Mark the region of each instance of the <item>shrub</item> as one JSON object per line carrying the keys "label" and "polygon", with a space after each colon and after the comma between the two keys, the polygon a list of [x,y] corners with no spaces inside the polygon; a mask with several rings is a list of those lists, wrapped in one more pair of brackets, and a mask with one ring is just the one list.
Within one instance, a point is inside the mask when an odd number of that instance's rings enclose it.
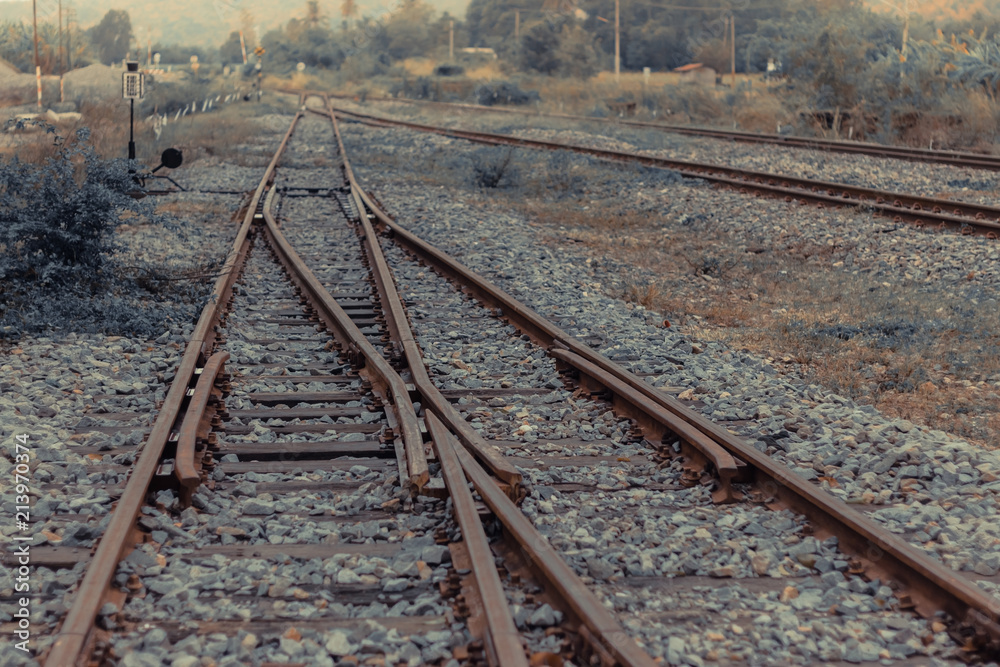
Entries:
{"label": "shrub", "polygon": [[404,79],[401,84],[394,85],[390,90],[390,94],[394,97],[404,97],[412,99],[416,99],[438,101],[441,97],[440,87],[437,82],[428,77],[418,77],[416,80]]}
{"label": "shrub", "polygon": [[537,91],[524,91],[516,84],[506,81],[482,83],[474,89],[473,94],[476,103],[483,106],[504,105],[524,105],[539,102],[540,97]]}
{"label": "shrub", "polygon": [[0,229],[0,242],[6,251],[0,261],[0,277],[8,281],[61,285],[90,277],[96,279],[105,260],[114,249],[113,232],[124,212],[141,215],[150,213],[151,208],[128,195],[134,186],[124,160],[101,161],[87,142],[89,130],[79,130],[76,136],[80,141],[39,165],[22,162],[16,157],[0,169],[0,206],[5,224]]}
{"label": "shrub", "polygon": [[159,83],[152,87],[151,93],[144,102],[144,108],[152,109],[161,114],[172,114],[193,104],[201,104],[210,96],[214,96],[214,92],[208,83],[201,82],[188,82],[179,84],[171,83]]}
{"label": "shrub", "polygon": [[15,157],[0,163],[0,311],[0,338],[15,338],[25,331],[74,327],[92,331],[149,334],[161,329],[169,314],[145,303],[162,300],[162,296],[139,288],[127,269],[115,265],[115,253],[121,249],[114,230],[125,220],[154,219],[152,204],[129,196],[135,187],[125,159],[100,160],[89,141],[89,130],[80,129],[74,140],[41,163],[28,163]]}
{"label": "shrub", "polygon": [[514,153],[513,148],[508,147],[488,146],[480,149],[470,155],[472,180],[473,186],[486,189],[508,188],[517,186],[519,180],[519,172],[514,162]]}
{"label": "shrub", "polygon": [[443,65],[439,65],[434,68],[433,74],[436,76],[462,76],[465,72],[465,67],[458,65],[452,65],[447,64]]}

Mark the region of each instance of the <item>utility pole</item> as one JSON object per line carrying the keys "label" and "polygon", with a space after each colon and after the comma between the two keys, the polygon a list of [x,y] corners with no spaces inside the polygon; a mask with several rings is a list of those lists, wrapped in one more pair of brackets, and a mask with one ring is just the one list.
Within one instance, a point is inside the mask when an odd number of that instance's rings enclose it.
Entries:
{"label": "utility pole", "polygon": [[451,20],[449,27],[449,59],[452,63],[454,60],[454,20]]}
{"label": "utility pole", "polygon": [[62,0],[59,0],[58,7],[58,20],[59,40],[58,57],[60,78],[64,74],[63,64],[63,23],[62,18],[63,14],[62,7]]}
{"label": "utility pole", "polygon": [[63,37],[62,4],[62,0],[59,0],[58,7],[59,46],[57,55],[59,66],[58,65],[60,81],[60,103],[65,102],[64,89],[64,75],[65,71],[63,65]]}
{"label": "utility pole", "polygon": [[730,30],[731,42],[731,63],[732,85],[734,92],[736,88],[735,48],[735,14],[730,15],[730,24],[731,32]]}
{"label": "utility pole", "polygon": [[33,10],[34,45],[34,62],[36,69],[37,95],[37,105],[40,109],[42,105],[42,91],[41,72],[38,47],[37,22],[37,0],[32,0]]}
{"label": "utility pole", "polygon": [[910,18],[909,0],[906,0],[904,8],[904,25],[901,49],[901,61],[905,63],[908,45],[908,38]]}
{"label": "utility pole", "polygon": [[519,9],[515,9],[515,23],[514,34],[515,40],[519,40],[519,22],[520,24],[519,15]]}
{"label": "utility pole", "polygon": [[615,0],[615,76],[616,84],[620,84],[620,0]]}
{"label": "utility pole", "polygon": [[72,39],[71,22],[75,12],[71,6],[67,11],[67,20],[66,24],[67,32],[67,36],[66,40],[67,44],[66,54],[67,66],[67,70],[72,70],[72,44],[71,37]]}

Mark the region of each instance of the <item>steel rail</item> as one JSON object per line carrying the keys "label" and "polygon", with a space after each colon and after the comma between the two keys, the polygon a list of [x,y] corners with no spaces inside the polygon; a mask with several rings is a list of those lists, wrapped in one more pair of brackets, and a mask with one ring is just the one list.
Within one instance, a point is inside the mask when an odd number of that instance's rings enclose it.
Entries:
{"label": "steel rail", "polygon": [[223,372],[225,363],[230,357],[229,352],[216,352],[208,360],[202,370],[182,421],[176,446],[174,473],[181,485],[180,494],[181,506],[186,507],[190,505],[193,492],[201,484],[201,466],[196,461],[196,455],[199,450],[197,446],[199,438],[204,438],[212,427],[211,421],[205,419],[207,409],[216,390],[215,383],[217,377]]}
{"label": "steel rail", "polygon": [[511,498],[519,500],[521,494],[522,474],[478,433],[466,421],[431,381],[409,326],[407,318],[383,253],[377,241],[377,237],[369,219],[365,202],[356,186],[356,181],[345,151],[338,127],[334,122],[333,127],[345,180],[349,187],[359,215],[358,223],[361,227],[362,244],[372,269],[372,274],[382,300],[384,314],[391,338],[401,346],[416,390],[420,395],[422,405],[436,414],[458,436],[460,441],[478,460],[507,485],[507,491]]}
{"label": "steel rail", "polygon": [[[453,501],[454,510],[472,559],[475,584],[483,603],[486,616],[486,646],[495,667],[528,667],[525,651],[490,553],[488,542],[463,473],[448,442],[439,439],[443,426],[428,414],[427,427],[439,457],[446,488]],[[406,446],[408,455],[413,449],[419,449],[422,474],[426,476],[427,466],[419,424],[403,380],[389,364],[375,349],[303,262],[277,227],[269,201],[264,210],[267,234],[283,265],[294,270],[295,282],[307,293],[321,320],[330,327],[340,341],[351,340],[372,368],[379,381],[391,390],[400,423],[413,426],[412,436],[418,438],[415,445],[407,439]],[[422,489],[427,479],[412,482]],[[405,440],[410,426],[403,426]]]}
{"label": "steel rail", "polygon": [[[881,144],[870,142],[826,139],[691,126],[618,118],[598,118],[571,114],[495,106],[487,107],[479,105],[375,96],[367,97],[365,101],[403,103],[459,111],[465,111],[481,114],[494,113],[541,118],[551,118],[571,121],[621,125],[660,130],[669,133],[751,143],[759,143],[822,151],[866,155],[883,158],[991,170],[1000,170],[1000,156],[953,150],[929,149]],[[353,100],[354,96],[343,94],[324,93],[330,97],[345,100]],[[281,88],[281,92],[299,92]],[[323,95],[310,90],[310,94]]]}
{"label": "steel rail", "polygon": [[396,422],[400,428],[407,468],[407,480],[419,493],[429,481],[429,470],[420,425],[405,384],[389,363],[371,344],[350,317],[323,286],[280,231],[270,208],[274,198],[270,196],[263,210],[264,228],[273,249],[292,280],[307,296],[308,300],[316,309],[319,318],[339,342],[343,351],[353,351],[364,364],[358,374],[372,384],[374,390],[383,395],[392,407]]}
{"label": "steel rail", "polygon": [[[456,453],[466,478],[473,484],[487,505],[517,542],[528,565],[540,575],[539,579],[550,585],[546,590],[556,595],[562,602],[561,607],[569,611],[581,626],[581,634],[603,665],[621,665],[625,667],[652,667],[656,664],[634,641],[524,515],[515,503],[486,472],[483,465],[475,459],[476,450],[467,446],[457,447],[452,443],[458,439],[448,431],[435,412],[428,412],[426,420],[436,446],[446,459]],[[378,284],[393,286],[392,290],[381,293],[383,304],[390,302],[397,304],[401,316],[396,318],[401,333],[408,341],[414,356],[406,358],[412,374],[415,366],[423,369],[423,362],[394,285],[393,275],[385,261],[375,263],[378,271],[385,272]],[[373,210],[373,218],[383,214],[364,193],[354,176],[345,152],[335,117],[331,112],[330,116],[351,188],[363,205],[358,211]],[[364,243],[371,263],[373,256],[382,256],[381,246],[377,243]],[[364,232],[366,240],[376,238],[368,216],[362,214],[362,223],[369,223]],[[490,558],[488,550],[483,559]]]}
{"label": "steel rail", "polygon": [[817,486],[810,483],[737,436],[686,407],[676,399],[659,391],[625,369],[594,351],[440,250],[398,225],[358,186],[358,190],[384,230],[402,247],[487,305],[501,308],[503,314],[513,325],[550,351],[553,356],[584,371],[589,363],[604,372],[600,377],[588,376],[599,382],[613,378],[619,380],[711,438],[738,460],[745,463],[757,486],[764,494],[808,518],[817,534],[836,536],[843,551],[857,559],[857,571],[869,577],[892,581],[903,587],[916,610],[927,618],[941,610],[950,616],[949,632],[979,655],[993,659],[1000,657],[1000,604],[980,588]]}
{"label": "steel rail", "polygon": [[540,578],[553,587],[551,591],[561,599],[563,608],[568,610],[588,632],[586,636],[597,654],[606,653],[601,664],[621,665],[625,667],[652,667],[657,664],[649,655],[643,652],[596,596],[585,586],[576,574],[512,501],[502,493],[495,483],[464,448],[454,448],[469,479],[484,502],[503,524],[520,546],[522,555],[532,569],[541,574]]}
{"label": "steel rail", "polygon": [[486,622],[484,642],[490,664],[502,667],[529,667],[521,637],[517,629],[495,564],[493,555],[457,452],[458,446],[453,436],[433,413],[427,412],[425,419],[441,468],[441,473],[453,505],[453,511],[469,553],[472,573],[481,599]]}
{"label": "steel rail", "polygon": [[91,638],[97,615],[110,585],[119,561],[132,547],[129,540],[149,487],[159,466],[168,440],[181,411],[191,380],[199,363],[208,356],[216,337],[215,328],[249,251],[250,230],[259,204],[274,175],[274,170],[302,114],[295,116],[253,195],[236,238],[184,352],[173,380],[143,448],[77,591],[72,604],[49,651],[44,659],[44,664],[59,667],[73,666],[86,659],[85,647]]}
{"label": "steel rail", "polygon": [[703,179],[741,190],[745,189],[791,201],[797,199],[827,205],[860,207],[876,211],[897,221],[908,221],[920,225],[933,224],[961,230],[963,234],[981,234],[996,239],[1000,233],[1000,208],[988,206],[885,191],[833,182],[808,179],[712,164],[672,159],[551,141],[528,139],[492,133],[463,130],[397,120],[331,107],[332,112],[367,124],[386,127],[394,126],[482,143],[549,150],[566,150],[615,162],[636,163],[656,168],[673,170],[685,177]]}
{"label": "steel rail", "polygon": [[[740,462],[714,440],[649,400],[624,382],[618,381],[592,363],[585,366],[576,366],[575,370],[586,375],[592,384],[610,392],[619,414],[637,420],[651,439],[664,440],[672,435],[680,439],[685,457],[684,465],[690,483],[695,483],[709,466],[714,469],[720,483],[713,495],[718,502],[735,501],[738,495],[731,485],[738,480],[741,466]],[[435,266],[452,280],[464,286],[469,286],[485,305],[498,309],[512,320],[524,332],[547,347],[554,342],[548,334],[549,322],[484,279],[450,263],[447,255],[433,248],[437,256]],[[357,193],[362,204],[359,210],[371,210],[376,219],[395,233],[396,231],[385,212],[366,194],[354,178],[353,172],[348,172],[353,192]],[[422,357],[414,345],[413,350],[407,349],[407,357],[415,377],[421,373],[434,393],[438,393],[423,368]],[[570,342],[571,347],[586,355],[590,348]],[[334,120],[336,137],[343,152],[343,145],[339,127]],[[570,340],[569,336],[561,331],[558,340]],[[500,295],[495,299],[490,293],[495,288]],[[457,422],[466,428],[465,421],[459,418]],[[451,407],[442,397],[441,402]]]}

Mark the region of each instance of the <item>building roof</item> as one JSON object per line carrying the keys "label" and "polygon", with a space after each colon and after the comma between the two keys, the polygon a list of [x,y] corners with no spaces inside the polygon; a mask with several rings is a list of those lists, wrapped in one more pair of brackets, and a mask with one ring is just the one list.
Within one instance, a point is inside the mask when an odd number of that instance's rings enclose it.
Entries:
{"label": "building roof", "polygon": [[686,72],[693,71],[699,69],[712,69],[707,67],[701,63],[692,63],[676,68],[672,71],[679,72]]}

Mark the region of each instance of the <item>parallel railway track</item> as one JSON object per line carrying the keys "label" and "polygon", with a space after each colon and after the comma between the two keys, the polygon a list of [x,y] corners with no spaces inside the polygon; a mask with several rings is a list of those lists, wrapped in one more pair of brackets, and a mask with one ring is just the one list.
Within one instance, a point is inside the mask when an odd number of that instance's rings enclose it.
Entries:
{"label": "parallel railway track", "polygon": [[787,202],[810,203],[821,206],[854,207],[870,210],[899,222],[906,221],[922,227],[956,230],[965,235],[983,235],[995,240],[1000,232],[1000,208],[970,203],[867,188],[829,181],[821,181],[712,164],[649,156],[637,153],[601,149],[567,143],[529,139],[508,135],[443,127],[376,116],[337,107],[334,111],[343,117],[374,125],[400,127],[483,143],[546,150],[564,150],[592,156],[607,161],[633,163],[651,167],[672,170],[685,177],[702,179],[746,193],[783,199]]}
{"label": "parallel railway track", "polygon": [[[365,204],[385,234],[406,251],[441,273],[489,308],[497,309],[504,318],[547,350],[563,368],[569,369],[581,387],[610,397],[617,413],[635,420],[648,443],[664,442],[675,436],[681,441],[684,462],[695,468],[702,466],[718,476],[720,483],[715,496],[717,503],[732,500],[737,494],[732,489],[733,481],[750,482],[767,497],[808,517],[816,534],[837,536],[841,548],[854,557],[852,570],[871,578],[895,582],[906,590],[904,603],[929,616],[943,610],[956,622],[951,633],[970,649],[977,644],[992,653],[1000,649],[1000,615],[994,601],[970,581],[940,565],[851,508],[796,475],[727,430],[689,410],[677,400],[657,390],[559,329],[523,304],[394,222],[369,195],[361,194]],[[334,118],[340,113],[328,103],[328,111]]]}
{"label": "parallel railway track", "polygon": [[[998,610],[980,589],[738,438],[606,358],[396,223],[358,182],[348,162],[334,112],[328,104],[311,115],[297,115],[247,208],[235,243],[96,551],[52,549],[47,562],[54,568],[90,561],[44,663],[50,665],[114,663],[116,644],[138,648],[157,629],[173,643],[192,633],[245,641],[248,654],[269,644],[285,664],[309,664],[308,654],[294,654],[307,641],[320,644],[334,657],[349,651],[410,664],[444,664],[444,647],[463,664],[556,664],[655,665],[594,592],[608,588],[585,582],[516,503],[528,493],[534,507],[538,500],[522,476],[540,467],[632,466],[626,459],[675,461],[650,493],[683,494],[751,514],[787,507],[806,518],[795,539],[836,537],[851,576],[891,583],[895,605],[943,620],[970,658],[1000,656]],[[487,403],[548,394],[570,406],[615,414],[604,426],[616,437],[597,441],[596,455],[552,457],[519,441],[489,438],[475,424]],[[464,320],[492,332],[512,324],[525,358],[538,370],[521,382],[505,378],[499,387],[443,389],[427,369],[434,326]],[[390,602],[414,609],[404,617],[381,614],[372,619],[384,636],[424,637],[419,644],[438,654],[403,655],[361,640],[374,627],[359,617],[323,611],[335,605],[368,606]],[[196,602],[220,598],[238,610],[233,617],[203,623],[194,611],[163,619],[172,586]],[[212,569],[248,571],[244,579],[177,589],[181,561],[194,562],[208,582]],[[249,541],[247,515],[264,517],[267,541]],[[412,259],[425,264],[457,287],[433,286]],[[298,602],[315,607],[306,620],[290,620],[285,610]],[[499,525],[503,539],[489,542],[482,520]],[[454,312],[456,288],[476,299]],[[129,617],[129,608],[153,610],[148,618]],[[311,135],[296,139],[297,126],[309,122]],[[226,508],[239,508],[242,520],[227,519]],[[591,494],[569,483],[561,492]],[[329,537],[311,541],[298,528]],[[340,170],[327,168],[331,153]]]}
{"label": "parallel railway track", "polygon": [[[380,101],[410,104],[458,112],[469,112],[483,114],[493,113],[542,118],[555,118],[581,122],[614,124],[652,129],[675,134],[704,137],[745,143],[768,144],[822,151],[866,155],[876,157],[989,170],[1000,170],[1000,156],[951,150],[928,149],[888,145],[857,141],[832,140],[795,136],[773,133],[759,133],[634,120],[626,118],[599,118],[552,112],[545,112],[507,107],[487,107],[470,104],[439,102],[401,98],[388,98],[368,97],[368,101]],[[355,99],[348,95],[328,94],[331,98],[348,100]]]}

